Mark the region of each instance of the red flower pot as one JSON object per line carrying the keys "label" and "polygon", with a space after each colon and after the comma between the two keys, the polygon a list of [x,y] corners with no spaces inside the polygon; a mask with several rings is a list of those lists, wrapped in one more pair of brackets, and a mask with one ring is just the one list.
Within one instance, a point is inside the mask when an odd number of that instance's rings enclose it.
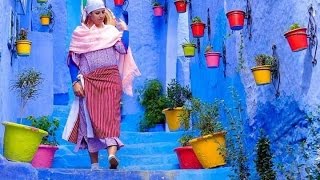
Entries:
{"label": "red flower pot", "polygon": [[228,19],[231,30],[241,30],[243,28],[244,24],[245,12],[241,10],[232,10],[234,11],[230,11],[226,14]]}
{"label": "red flower pot", "polygon": [[284,35],[286,38],[289,44],[292,51],[297,52],[295,51],[300,51],[306,49],[308,46],[307,35],[306,30],[308,29],[304,28],[299,28],[292,30],[285,33]]}
{"label": "red flower pot", "polygon": [[173,3],[175,3],[176,9],[178,13],[182,13],[186,12],[187,4],[186,0],[177,0]]}
{"label": "red flower pot", "polygon": [[125,0],[114,0],[115,7],[116,6],[123,6]]}
{"label": "red flower pot", "polygon": [[207,66],[209,68],[215,68],[219,67],[220,53],[218,52],[209,52],[205,53],[205,54]]}
{"label": "red flower pot", "polygon": [[154,15],[155,16],[162,16],[163,14],[163,7],[161,6],[155,6],[153,7]]}
{"label": "red flower pot", "polygon": [[180,168],[183,169],[201,169],[202,167],[202,166],[196,156],[191,146],[187,146],[183,147],[179,147],[174,150],[176,152],[179,162]]}
{"label": "red flower pot", "polygon": [[192,23],[191,26],[193,37],[200,38],[198,37],[203,37],[204,34],[205,24],[201,22],[196,22],[198,23]]}
{"label": "red flower pot", "polygon": [[55,151],[59,149],[58,148],[57,146],[45,145],[41,144],[38,149],[36,153],[33,158],[32,162],[31,163],[33,167],[40,168],[51,168],[53,159],[54,157]]}

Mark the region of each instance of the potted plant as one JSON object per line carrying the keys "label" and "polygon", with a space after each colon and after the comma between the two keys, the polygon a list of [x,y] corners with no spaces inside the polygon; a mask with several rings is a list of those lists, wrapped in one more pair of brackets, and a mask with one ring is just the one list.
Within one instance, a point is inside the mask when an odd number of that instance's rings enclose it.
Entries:
{"label": "potted plant", "polygon": [[231,10],[233,11],[229,11],[226,15],[228,19],[231,30],[241,30],[243,27],[244,26],[245,12],[241,10]]}
{"label": "potted plant", "polygon": [[193,18],[192,21],[191,27],[192,31],[193,37],[200,38],[198,37],[203,37],[204,35],[205,24],[202,22],[200,17],[197,16]]}
{"label": "potted plant", "polygon": [[306,34],[307,28],[301,28],[299,24],[295,23],[290,26],[290,30],[284,34],[289,44],[292,51],[295,52],[303,50],[307,48],[308,47],[307,36],[307,32]]}
{"label": "potted plant", "polygon": [[126,0],[114,0],[115,7],[116,6],[123,6],[125,1]]}
{"label": "potted plant", "polygon": [[258,173],[261,180],[265,180],[276,179],[276,174],[274,170],[273,169],[272,154],[270,148],[270,140],[266,137],[262,136],[264,137],[260,137],[256,145],[256,153],[257,151],[255,163],[256,165],[256,169]]}
{"label": "potted plant", "polygon": [[[174,149],[174,151],[175,151],[179,161],[179,165],[181,169],[201,169],[202,167],[193,150],[191,145],[190,145],[189,141],[195,137],[190,133],[186,131],[189,130],[190,126],[190,119],[189,112],[186,110],[185,112],[184,110],[179,119],[182,126],[185,132],[180,138],[179,140],[178,140],[181,146]],[[183,107],[186,109],[187,109],[187,107]]]}
{"label": "potted plant", "polygon": [[37,7],[37,11],[40,13],[40,19],[41,25],[46,26],[48,26],[51,22],[53,18],[52,4],[51,6],[51,4],[47,5],[46,3],[42,3]]}
{"label": "potted plant", "polygon": [[145,112],[144,113],[143,119],[141,121],[139,125],[140,131],[164,131],[164,126],[165,118],[164,114],[161,113],[162,111],[166,106],[167,102],[166,103],[166,98],[163,94],[163,89],[161,83],[156,79],[152,79],[154,80],[150,80],[146,81],[145,86],[143,90],[140,90],[138,98],[140,103],[144,108]]}
{"label": "potted plant", "polygon": [[56,139],[56,132],[59,127],[59,120],[55,118],[51,119],[47,116],[43,116],[38,118],[32,117],[34,116],[29,116],[27,119],[31,121],[31,126],[48,132],[48,136],[43,137],[38,149],[36,153],[33,158],[32,163],[31,161],[32,166],[36,167],[37,168],[51,168],[55,152],[58,150],[58,143]]}
{"label": "potted plant", "polygon": [[48,0],[37,0],[37,3],[47,3]]}
{"label": "potted plant", "polygon": [[183,107],[186,102],[186,101],[191,99],[192,95],[191,91],[188,86],[182,86],[174,79],[173,78],[169,84],[168,83],[167,90],[167,94],[166,99],[167,97],[167,108],[162,111],[165,115],[167,124],[170,131],[175,131],[179,129],[180,127],[180,123],[179,118],[182,114],[184,110],[183,111]]}
{"label": "potted plant", "polygon": [[209,68],[215,68],[219,67],[220,53],[218,52],[213,52],[213,50],[211,49],[213,49],[211,45],[208,45],[205,50],[205,54],[207,66]]}
{"label": "potted plant", "polygon": [[176,7],[177,12],[180,13],[185,13],[186,12],[187,4],[188,3],[187,0],[175,0],[174,3]]}
{"label": "potted plant", "polygon": [[225,136],[226,132],[224,131],[222,126],[219,120],[219,101],[215,101],[212,103],[205,103],[198,99],[192,99],[191,107],[186,109],[188,111],[191,113],[191,116],[195,123],[195,127],[200,130],[200,137],[192,139],[189,141],[199,161],[204,168],[213,168],[219,166],[226,165],[225,157],[226,141]]}
{"label": "potted plant", "polygon": [[274,65],[274,61],[275,61],[274,57],[264,54],[260,54],[255,57],[256,65],[255,67],[251,68],[253,75],[257,85],[263,85],[268,84],[271,82],[272,66]]}
{"label": "potted plant", "polygon": [[193,41],[188,41],[186,38],[185,41],[182,45],[185,58],[186,57],[194,57],[195,53],[196,45]]}
{"label": "potted plant", "polygon": [[29,56],[31,51],[31,44],[32,42],[27,39],[28,32],[27,29],[25,29],[21,28],[19,34],[18,33],[18,38],[16,42],[16,46],[17,54],[20,56]]}
{"label": "potted plant", "polygon": [[[12,161],[29,162],[31,161],[40,143],[42,138],[49,133],[45,131],[37,128],[11,122],[4,122],[2,123],[5,127],[4,140],[4,157]],[[20,106],[20,113],[22,118],[23,114],[24,108],[29,100],[35,98],[37,95],[38,90],[38,86],[41,82],[42,78],[40,73],[32,69],[31,69],[24,72],[19,75],[17,80],[13,83],[12,89],[18,91],[21,101]]]}
{"label": "potted plant", "polygon": [[162,5],[156,0],[153,0],[152,2],[153,8],[154,16],[157,16],[158,17],[163,15],[163,10],[164,10]]}

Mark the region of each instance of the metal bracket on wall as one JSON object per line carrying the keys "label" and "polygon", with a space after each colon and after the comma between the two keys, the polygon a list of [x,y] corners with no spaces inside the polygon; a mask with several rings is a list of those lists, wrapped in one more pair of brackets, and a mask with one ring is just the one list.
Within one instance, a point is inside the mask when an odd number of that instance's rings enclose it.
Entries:
{"label": "metal bracket on wall", "polygon": [[53,10],[52,9],[52,5],[50,4],[48,4],[48,10],[51,14],[50,18],[49,31],[49,32],[53,32],[53,28],[55,24],[55,17],[54,19],[55,15],[55,14]]}
{"label": "metal bracket on wall", "polygon": [[224,39],[223,44],[222,57],[224,69],[224,78],[226,78],[226,67],[227,63],[226,60],[227,62],[226,57],[226,48],[225,41]]}
{"label": "metal bracket on wall", "polygon": [[165,24],[167,24],[168,20],[168,4],[167,0],[165,0],[164,7],[164,14],[165,18],[164,16],[165,20]]}
{"label": "metal bracket on wall", "polygon": [[278,97],[280,96],[280,90],[279,92],[280,84],[280,64],[278,56],[276,50],[276,45],[273,45],[272,48],[272,56],[274,59],[274,63],[273,63],[271,68],[272,76],[272,83],[276,91],[276,92],[275,96]]}
{"label": "metal bracket on wall", "polygon": [[314,10],[312,5],[311,4],[308,10],[309,16],[308,27],[307,32],[309,40],[309,49],[311,53],[314,50],[313,54],[311,55],[312,57],[312,63],[314,67],[317,63],[317,61],[316,57],[318,44],[317,33],[317,25],[314,17],[315,15],[315,10]]}
{"label": "metal bracket on wall", "polygon": [[247,27],[246,27],[249,33],[249,40],[251,40],[252,36],[252,18],[251,14],[252,10],[251,7],[250,0],[246,0],[246,8],[245,17],[247,20]]}

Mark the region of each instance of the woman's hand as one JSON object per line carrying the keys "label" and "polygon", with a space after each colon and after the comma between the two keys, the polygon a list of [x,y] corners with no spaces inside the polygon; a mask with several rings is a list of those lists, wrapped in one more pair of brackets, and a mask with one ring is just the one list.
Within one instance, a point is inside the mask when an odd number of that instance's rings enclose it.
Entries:
{"label": "woman's hand", "polygon": [[80,83],[81,82],[76,82],[73,86],[73,90],[75,95],[79,97],[84,97],[85,96],[84,91]]}
{"label": "woman's hand", "polygon": [[119,21],[117,23],[117,27],[119,30],[120,31],[128,30],[128,26],[127,25],[123,20],[119,19]]}

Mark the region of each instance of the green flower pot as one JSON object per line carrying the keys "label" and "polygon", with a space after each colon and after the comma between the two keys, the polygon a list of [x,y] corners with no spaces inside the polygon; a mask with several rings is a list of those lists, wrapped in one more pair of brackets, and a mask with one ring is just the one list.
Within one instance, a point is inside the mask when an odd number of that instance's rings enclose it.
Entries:
{"label": "green flower pot", "polygon": [[195,53],[195,51],[196,45],[194,44],[183,44],[182,46],[183,48],[185,58],[186,57],[194,57]]}
{"label": "green flower pot", "polygon": [[49,135],[46,131],[32,127],[19,124],[10,122],[4,122],[2,123],[5,127],[3,151],[4,155],[8,160],[22,162],[31,162],[32,159],[38,148],[39,144],[40,144],[43,137]]}

